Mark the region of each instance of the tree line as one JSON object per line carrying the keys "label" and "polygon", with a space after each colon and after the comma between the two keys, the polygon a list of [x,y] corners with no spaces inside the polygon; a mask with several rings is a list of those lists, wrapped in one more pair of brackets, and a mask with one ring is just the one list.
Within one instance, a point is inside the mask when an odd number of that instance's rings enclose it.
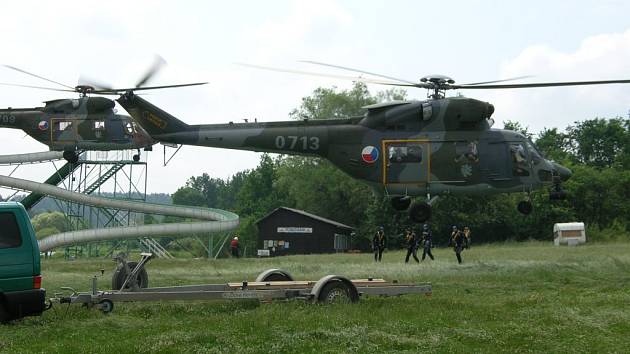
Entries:
{"label": "tree line", "polygon": [[[477,196],[441,196],[434,205],[431,225],[438,243],[446,244],[451,225],[468,225],[473,231],[474,242],[487,242],[536,239],[551,240],[553,223],[559,222],[584,221],[588,227],[587,232],[592,239],[627,239],[630,228],[630,119],[617,118],[597,118],[575,123],[562,131],[557,128],[548,128],[535,135],[519,122],[504,122],[506,128],[519,131],[530,137],[545,156],[571,168],[573,177],[563,185],[569,194],[568,200],[549,202],[547,191],[541,190],[533,192],[534,211],[528,217],[517,212],[516,204],[525,197],[521,194]],[[387,198],[379,198],[364,184],[346,175],[322,158],[262,154],[259,165],[253,169],[239,172],[227,179],[212,178],[207,174],[192,177],[172,195],[173,203],[218,208],[233,211],[241,216],[241,223],[238,231],[244,244],[254,249],[257,232],[255,222],[280,206],[296,208],[355,227],[357,231],[352,243],[353,248],[366,249],[377,226],[384,226],[390,239],[390,246],[402,243],[400,235],[407,226],[413,226],[406,213],[394,211]],[[364,84],[357,83],[350,89],[318,88],[309,96],[302,99],[301,105],[290,113],[291,118],[327,119],[363,115],[363,106],[393,99],[405,99],[406,91],[395,89],[371,94]]]}

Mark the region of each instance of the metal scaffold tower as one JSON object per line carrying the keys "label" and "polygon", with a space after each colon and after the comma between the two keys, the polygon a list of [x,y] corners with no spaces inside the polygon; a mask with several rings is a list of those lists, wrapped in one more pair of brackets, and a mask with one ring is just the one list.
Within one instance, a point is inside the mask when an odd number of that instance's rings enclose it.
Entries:
{"label": "metal scaffold tower", "polygon": [[[91,151],[81,154],[75,169],[58,186],[74,192],[101,197],[146,202],[147,171],[147,161],[134,161],[133,156],[136,152],[135,150],[119,150],[117,151]],[[101,207],[93,207],[70,201],[55,200],[59,207],[66,215],[74,230],[89,228],[103,228],[140,225],[144,224],[144,214],[131,211]],[[129,244],[125,241],[113,241],[111,246],[106,253],[111,254],[116,248],[123,247],[128,248]],[[91,248],[88,244],[88,253],[93,253]],[[145,240],[141,239],[141,244]]]}

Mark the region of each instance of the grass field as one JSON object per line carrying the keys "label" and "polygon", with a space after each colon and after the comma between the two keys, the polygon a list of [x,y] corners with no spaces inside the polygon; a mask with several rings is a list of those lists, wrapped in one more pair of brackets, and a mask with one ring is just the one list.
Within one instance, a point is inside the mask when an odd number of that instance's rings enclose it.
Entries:
{"label": "grass field", "polygon": [[[576,248],[554,247],[547,243],[509,243],[504,245],[476,246],[464,252],[464,265],[457,265],[451,249],[435,249],[435,262],[403,264],[403,251],[386,252],[382,264],[374,264],[370,254],[348,254],[282,257],[270,259],[209,260],[153,260],[148,266],[151,286],[251,280],[262,270],[275,267],[288,270],[298,279],[317,279],[326,274],[340,274],[355,278],[370,276],[433,284],[433,296],[414,295],[388,298],[364,298],[357,304],[318,306],[297,301],[262,304],[255,302],[213,302],[117,304],[113,313],[107,315],[77,306],[57,306],[40,317],[0,326],[0,351],[10,353],[32,352],[61,353],[230,352],[327,352],[546,352],[559,353],[590,352],[628,352],[630,347],[630,243],[614,244],[592,244]],[[75,261],[51,260],[43,262],[44,284],[51,296],[62,285],[88,290],[90,277],[101,268],[107,269],[101,284],[107,287],[114,263],[106,258]]]}

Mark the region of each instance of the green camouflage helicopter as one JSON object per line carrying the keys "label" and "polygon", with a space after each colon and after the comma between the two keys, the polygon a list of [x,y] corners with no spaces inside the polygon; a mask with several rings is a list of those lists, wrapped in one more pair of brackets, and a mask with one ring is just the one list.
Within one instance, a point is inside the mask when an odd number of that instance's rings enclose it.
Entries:
{"label": "green camouflage helicopter", "polygon": [[[63,157],[70,162],[78,162],[78,151],[94,150],[103,151],[137,149],[151,150],[156,141],[127,115],[117,114],[115,110],[115,101],[102,97],[91,97],[87,94],[116,95],[125,92],[197,85],[201,83],[159,86],[143,86],[157,71],[164,61],[157,61],[133,88],[117,89],[95,84],[83,84],[73,87],[40,76],[9,65],[3,65],[7,68],[62,86],[64,88],[57,88],[1,83],[3,85],[79,93],[80,97],[73,99],[58,99],[45,102],[44,107],[0,109],[0,127],[20,129],[38,141],[49,146],[51,151],[64,151]],[[133,156],[134,161],[139,161],[140,157],[139,153]]]}
{"label": "green camouflage helicopter", "polygon": [[[429,98],[423,101],[395,101],[367,106],[365,116],[344,119],[235,123],[203,125],[189,125],[131,92],[124,93],[117,101],[157,141],[169,143],[277,153],[318,156],[327,159],[349,175],[363,181],[391,198],[394,208],[401,211],[408,209],[411,219],[418,223],[430,219],[431,203],[435,197],[444,194],[478,194],[524,192],[528,198],[518,203],[518,210],[527,215],[533,210],[529,195],[535,188],[550,187],[550,200],[563,199],[567,196],[560,185],[573,174],[569,169],[544,158],[531,141],[518,132],[492,128],[494,107],[489,103],[466,97],[444,97],[447,89],[493,89],[626,83],[630,80],[532,83],[524,84],[499,84],[502,80],[458,85],[449,77],[438,75],[425,76],[417,83],[339,66],[335,67],[383,77],[389,81],[372,80],[361,77],[343,77],[358,81],[399,86],[429,89]],[[412,197],[420,197],[413,204]]]}

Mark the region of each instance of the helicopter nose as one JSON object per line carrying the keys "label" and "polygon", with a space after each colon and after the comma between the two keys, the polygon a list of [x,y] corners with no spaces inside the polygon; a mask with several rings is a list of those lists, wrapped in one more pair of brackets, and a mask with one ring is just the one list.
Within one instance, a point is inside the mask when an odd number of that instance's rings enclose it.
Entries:
{"label": "helicopter nose", "polygon": [[554,162],[553,161],[553,166],[555,171],[558,175],[562,181],[567,181],[572,175],[572,171],[569,169],[561,165]]}

